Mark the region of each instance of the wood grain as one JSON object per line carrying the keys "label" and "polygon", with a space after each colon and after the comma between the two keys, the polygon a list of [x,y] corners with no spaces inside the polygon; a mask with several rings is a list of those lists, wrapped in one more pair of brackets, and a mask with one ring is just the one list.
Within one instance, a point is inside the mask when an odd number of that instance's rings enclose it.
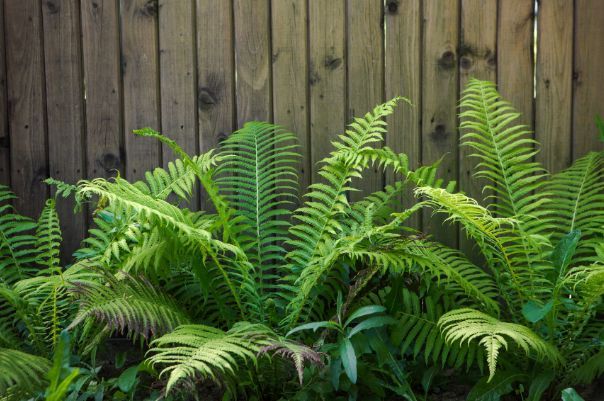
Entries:
{"label": "wood grain", "polygon": [[0,0],[0,184],[10,186],[10,143],[8,125],[8,115],[6,91],[6,62],[5,51],[4,28],[4,0]]}
{"label": "wood grain", "polygon": [[602,20],[604,13],[604,2],[596,0],[576,0],[574,51],[574,64],[573,125],[573,159],[579,158],[590,151],[604,150],[604,145],[598,137],[598,133],[594,123],[595,115],[604,118],[604,93],[602,86],[604,59],[604,24]]}
{"label": "wood grain", "polygon": [[11,166],[11,180],[12,188],[19,197],[14,204],[22,214],[37,217],[49,193],[47,185],[42,182],[48,175],[48,168],[44,77],[44,66],[42,36],[43,31],[40,4],[38,0],[6,1],[4,7],[5,21],[11,21],[5,26],[8,114],[10,136]]}
{"label": "wood grain", "polygon": [[122,94],[120,68],[120,41],[118,5],[117,0],[98,0],[93,2],[89,1],[84,1],[81,8],[84,84],[86,91],[86,153],[87,177],[109,177],[124,169],[124,156],[122,124]]}
{"label": "wood grain", "polygon": [[252,121],[270,121],[272,117],[271,96],[271,75],[270,24],[269,11],[270,5],[268,0],[235,0],[234,7],[236,69],[237,77],[236,84],[237,118],[238,127],[242,127],[245,122]]}
{"label": "wood grain", "polygon": [[549,171],[556,172],[568,166],[571,160],[572,73],[573,60],[572,56],[573,26],[573,2],[565,0],[552,0],[545,2],[541,2],[538,17],[538,59],[536,73],[536,94],[535,139],[541,143],[541,151],[537,156],[537,160],[541,161]]}
{"label": "wood grain", "polygon": [[[43,17],[47,121],[48,127],[48,151],[50,175],[54,178],[70,183],[75,183],[85,177],[83,156],[84,114],[84,100],[82,72],[82,63],[80,36],[80,13],[78,1],[74,0],[59,1],[55,0],[48,0],[42,3],[42,13]],[[60,198],[57,202],[57,211],[60,218],[62,231],[70,234],[64,239],[62,250],[65,257],[71,255],[78,247],[84,236],[86,226],[84,215],[80,213],[74,214],[73,200]]]}
{"label": "wood grain", "polygon": [[[232,1],[223,1],[220,7],[214,7],[212,2],[207,0],[197,0],[197,66],[198,76],[197,101],[199,125],[199,141],[201,153],[217,147],[220,141],[231,133],[235,128],[235,102],[234,90],[235,74],[234,69],[233,16]],[[209,208],[206,195],[202,195],[201,202],[201,208],[205,210]]]}
{"label": "wood grain", "polygon": [[[194,4],[192,0],[182,0],[177,2],[169,0],[161,0],[159,7],[159,24],[161,111],[161,131],[174,140],[190,155],[198,154],[196,87],[195,33],[194,20]],[[163,165],[167,168],[168,162],[175,159],[173,151],[166,146],[163,146]],[[190,201],[190,205],[197,209],[199,203],[199,194],[195,193]]]}
{"label": "wood grain", "polygon": [[[401,104],[392,116],[388,118],[388,133],[386,137],[386,144],[395,151],[407,154],[411,168],[416,168],[420,165],[421,151],[421,112],[422,108],[421,89],[421,57],[422,53],[421,42],[421,26],[422,12],[420,0],[394,0],[386,2],[384,19],[385,23],[385,95],[387,99],[397,96],[402,96],[409,99],[414,105]],[[407,208],[416,202],[412,190],[407,190],[401,198],[402,204]],[[420,229],[420,216],[416,213],[406,222],[412,227]],[[386,175],[386,183],[392,183],[403,178],[388,171]]]}
{"label": "wood grain", "polygon": [[[461,7],[461,29],[459,63],[459,81],[461,91],[471,78],[485,80],[496,81],[497,4],[497,0],[462,0]],[[480,201],[484,206],[488,203],[491,192],[483,191],[487,181],[477,179],[473,176],[476,171],[477,160],[470,156],[473,152],[469,147],[459,146],[459,188],[469,196]],[[473,260],[477,260],[477,249],[474,241],[468,238],[465,232],[460,232],[459,237],[460,249]],[[466,133],[462,131],[460,135]]]}
{"label": "wood grain", "polygon": [[[458,170],[458,143],[457,120],[458,78],[457,59],[459,16],[459,2],[454,0],[444,2],[431,0],[424,2],[423,15],[424,19],[423,36],[424,51],[422,87],[422,163],[427,164],[432,163],[444,156],[440,169],[440,175],[448,181],[457,180]],[[442,219],[428,211],[424,215],[423,228],[440,241],[451,246],[457,246],[457,228],[448,224],[443,225]]]}
{"label": "wood grain", "polygon": [[497,78],[498,88],[503,98],[512,103],[521,114],[519,122],[533,128],[534,110],[534,50],[533,35],[534,7],[533,0],[505,0],[499,2],[497,41]]}
{"label": "wood grain", "polygon": [[298,150],[302,156],[298,164],[299,182],[301,192],[304,193],[311,182],[311,173],[309,139],[308,83],[307,4],[307,0],[285,0],[272,2],[272,29],[273,111],[274,122],[295,133],[298,139]]}
{"label": "wood grain", "polygon": [[345,130],[346,112],[346,70],[345,47],[345,2],[341,0],[309,1],[310,71],[310,102],[311,112],[310,123],[311,161],[313,169],[313,182],[319,181],[317,162],[323,159],[332,149],[331,141]]}
{"label": "wood grain", "polygon": [[[384,101],[384,59],[383,52],[384,35],[382,26],[383,10],[383,0],[348,0],[347,9],[347,35],[348,72],[347,77],[348,92],[347,101],[347,121],[351,122],[354,117],[362,117],[376,106]],[[383,170],[377,166],[372,166],[363,172],[363,178],[354,182],[353,186],[362,192],[352,192],[351,199],[356,201],[364,196],[383,188]]]}
{"label": "wood grain", "polygon": [[125,148],[126,152],[126,178],[131,179],[139,179],[143,177],[145,172],[161,165],[160,144],[156,139],[138,137],[132,134],[132,130],[146,127],[150,127],[156,130],[160,130],[159,105],[158,39],[157,25],[158,11],[157,0],[121,0],[121,37],[122,55],[121,62],[123,79]]}

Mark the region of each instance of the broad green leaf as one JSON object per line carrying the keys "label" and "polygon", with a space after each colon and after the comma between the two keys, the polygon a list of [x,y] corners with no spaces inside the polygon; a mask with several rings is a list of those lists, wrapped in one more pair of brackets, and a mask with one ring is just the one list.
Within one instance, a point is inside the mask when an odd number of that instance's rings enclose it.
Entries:
{"label": "broad green leaf", "polygon": [[128,393],[132,390],[136,381],[138,372],[138,366],[132,366],[122,372],[117,381],[118,386],[123,392]]}
{"label": "broad green leaf", "polygon": [[551,383],[554,378],[555,374],[553,371],[546,371],[540,373],[532,379],[529,389],[529,393],[528,397],[525,401],[540,401],[543,393],[547,390]]}
{"label": "broad green leaf", "polygon": [[571,388],[566,388],[568,389],[564,389],[561,393],[562,401],[585,401],[576,391],[575,389]]}
{"label": "broad green leaf", "polygon": [[387,316],[375,316],[367,319],[363,321],[354,327],[348,334],[348,338],[352,338],[356,334],[364,330],[381,327],[385,325],[395,324],[399,321],[391,317]]}
{"label": "broad green leaf", "polygon": [[522,311],[523,316],[531,323],[535,323],[543,319],[549,312],[552,308],[553,304],[553,300],[551,300],[544,305],[536,301],[533,300],[529,301],[523,306]]}
{"label": "broad green leaf", "polygon": [[313,333],[320,328],[329,328],[338,329],[338,324],[332,321],[322,321],[318,322],[313,322],[305,324],[298,326],[291,330],[285,335],[288,337],[292,334],[300,331],[307,330],[313,330]]}
{"label": "broad green leaf", "polygon": [[499,401],[503,395],[508,394],[513,391],[513,383],[525,379],[526,375],[519,373],[497,372],[490,382],[487,377],[484,377],[477,382],[471,390],[466,399],[466,401]]}
{"label": "broad green leaf", "polygon": [[346,321],[343,327],[347,327],[353,320],[363,316],[384,312],[387,309],[383,306],[377,305],[369,305],[360,308],[350,315]]}
{"label": "broad green leaf", "polygon": [[352,383],[356,383],[357,379],[357,361],[355,352],[351,342],[348,338],[343,338],[340,343],[339,349],[341,358],[345,372]]}
{"label": "broad green leaf", "polygon": [[332,383],[334,390],[338,391],[339,389],[340,376],[342,371],[342,363],[340,358],[334,358],[331,363],[330,366],[331,383]]}
{"label": "broad green leaf", "polygon": [[[557,277],[561,277],[565,274],[566,268],[569,265],[576,250],[577,245],[581,236],[581,230],[573,230],[560,239],[560,240],[556,245],[551,256],[551,260],[554,266]],[[555,277],[551,281],[556,282]]]}

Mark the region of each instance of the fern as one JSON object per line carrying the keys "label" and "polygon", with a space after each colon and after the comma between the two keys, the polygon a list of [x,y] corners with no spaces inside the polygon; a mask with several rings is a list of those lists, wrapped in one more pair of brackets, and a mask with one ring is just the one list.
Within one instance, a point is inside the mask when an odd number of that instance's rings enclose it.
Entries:
{"label": "fern", "polygon": [[573,263],[592,263],[596,260],[594,256],[594,249],[604,236],[604,157],[602,153],[591,152],[578,160],[569,168],[553,176],[548,183],[548,188],[556,202],[552,202],[551,208],[556,220],[552,241],[557,242],[566,234],[574,230],[580,230],[582,238],[573,259]]}
{"label": "fern", "polygon": [[37,240],[36,245],[38,252],[38,263],[46,268],[50,270],[55,270],[60,268],[60,245],[62,240],[59,222],[59,218],[55,208],[55,199],[48,199],[38,221],[36,233]]}
{"label": "fern", "polygon": [[245,322],[240,322],[226,332],[216,328],[200,325],[189,325],[179,326],[176,330],[153,341],[149,361],[154,365],[168,365],[161,371],[161,375],[168,374],[167,391],[169,392],[179,381],[199,376],[216,380],[221,376],[236,377],[236,373],[240,367],[248,363],[254,363],[260,350],[269,344],[272,332],[264,326]]}
{"label": "fern", "polygon": [[542,206],[548,202],[548,194],[542,190],[544,184],[542,179],[548,174],[540,165],[532,160],[538,152],[535,148],[537,143],[531,138],[526,126],[511,124],[520,116],[507,101],[502,100],[493,83],[471,79],[467,85],[461,100],[461,107],[464,111],[460,115],[461,121],[460,128],[469,131],[462,138],[462,146],[468,146],[475,152],[471,155],[479,160],[476,177],[485,179],[489,184],[485,187],[494,193],[497,201],[491,205],[497,217],[509,217],[519,220],[521,227],[529,233],[540,233],[552,227],[547,211]]}
{"label": "fern", "polygon": [[23,397],[30,396],[35,392],[43,389],[46,383],[45,374],[50,368],[50,361],[44,358],[17,350],[8,348],[0,348],[0,395],[8,395],[9,399],[18,395]]}
{"label": "fern", "polygon": [[457,342],[462,343],[477,340],[485,349],[490,374],[489,381],[495,374],[500,348],[508,349],[508,340],[511,340],[528,354],[532,353],[541,360],[546,359],[557,365],[563,360],[557,349],[542,339],[527,327],[518,324],[502,322],[487,314],[468,308],[464,308],[451,311],[440,317],[438,324],[448,342],[452,343]]}
{"label": "fern", "polygon": [[114,331],[125,332],[132,336],[139,335],[147,339],[153,336],[169,332],[179,325],[188,323],[189,319],[171,298],[154,288],[150,283],[127,275],[121,280],[109,274],[105,274],[105,284],[96,282],[75,282],[72,291],[81,298],[80,309],[68,328],[73,328],[86,319],[94,317],[96,321],[102,322],[110,330]]}
{"label": "fern", "polygon": [[235,210],[234,230],[238,233],[238,242],[253,266],[255,279],[261,295],[272,286],[271,282],[278,278],[275,274],[286,253],[282,245],[287,238],[290,211],[286,207],[297,194],[297,175],[294,167],[298,154],[291,151],[298,146],[290,144],[295,141],[294,135],[283,130],[279,127],[266,123],[246,123],[243,128],[229,136],[223,143],[220,155],[223,160],[217,171],[217,184],[224,197]]}
{"label": "fern", "polygon": [[36,226],[35,222],[28,218],[15,213],[14,209],[10,203],[16,197],[5,185],[0,185],[0,280],[8,282],[13,282],[30,274],[34,268],[35,263],[37,259],[36,238],[32,233]]}
{"label": "fern", "polygon": [[[295,325],[307,303],[315,282],[321,278],[321,272],[327,264],[323,255],[328,253],[327,244],[334,239],[341,227],[336,216],[346,213],[349,208],[346,193],[354,189],[349,186],[353,178],[360,177],[361,171],[366,168],[370,161],[370,153],[371,145],[382,141],[386,125],[384,118],[392,113],[395,105],[401,99],[397,98],[378,106],[364,117],[355,119],[345,134],[339,136],[339,142],[334,142],[335,151],[323,161],[319,174],[327,183],[314,183],[309,187],[310,191],[306,196],[310,199],[294,213],[294,218],[300,222],[290,228],[290,233],[293,238],[287,242],[295,249],[287,255],[291,265],[290,268],[295,275],[306,269],[306,273],[296,281],[306,281],[300,291],[289,304],[290,313],[285,323],[291,326]],[[320,274],[308,274],[309,270],[315,270]]]}

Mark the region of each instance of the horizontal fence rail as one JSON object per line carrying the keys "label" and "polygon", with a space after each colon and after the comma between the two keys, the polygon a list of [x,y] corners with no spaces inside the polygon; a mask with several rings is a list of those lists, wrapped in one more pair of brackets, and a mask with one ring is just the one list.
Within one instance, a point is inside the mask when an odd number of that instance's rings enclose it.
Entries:
{"label": "horizontal fence rail", "polygon": [[[441,168],[443,178],[457,180],[462,191],[481,198],[483,185],[470,180],[474,164],[466,149],[458,149],[458,100],[460,89],[472,77],[496,81],[502,94],[516,106],[543,146],[539,157],[551,171],[558,171],[580,155],[599,146],[593,117],[604,114],[604,23],[604,0],[485,0],[3,0],[0,9],[0,182],[10,185],[20,198],[15,205],[25,214],[36,215],[51,192],[42,180],[49,176],[70,182],[89,177],[109,177],[118,171],[129,179],[140,178],[146,170],[168,163],[174,155],[155,141],[131,136],[132,129],[149,126],[171,136],[192,154],[210,149],[248,120],[268,120],[284,126],[297,134],[303,156],[299,165],[302,189],[317,179],[316,163],[328,153],[331,142],[354,116],[364,114],[374,105],[399,94],[412,100],[414,107],[401,106],[391,118],[385,145],[408,154],[412,166],[433,162],[445,155]],[[59,206],[68,251],[75,249],[89,222],[81,214],[73,217],[71,203],[61,202]],[[440,229],[426,219],[423,228],[451,245],[472,246],[454,229]],[[374,191],[397,178],[374,168],[357,186],[364,191]],[[195,207],[204,207],[205,197],[197,195],[193,201]]]}

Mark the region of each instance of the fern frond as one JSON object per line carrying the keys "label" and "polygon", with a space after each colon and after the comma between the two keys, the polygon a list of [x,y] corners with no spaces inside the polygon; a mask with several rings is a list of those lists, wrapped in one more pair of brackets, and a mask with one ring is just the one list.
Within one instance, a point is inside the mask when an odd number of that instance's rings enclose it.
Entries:
{"label": "fern frond", "polygon": [[283,338],[274,341],[269,345],[263,347],[259,350],[259,354],[267,354],[271,353],[285,359],[290,359],[293,363],[297,373],[300,385],[303,386],[304,371],[305,361],[322,369],[325,365],[323,359],[325,355],[303,344]]}
{"label": "fern frond", "polygon": [[557,243],[565,234],[578,229],[581,233],[581,240],[573,258],[573,264],[580,263],[592,263],[596,261],[594,249],[604,236],[604,154],[592,152],[579,159],[569,168],[553,176],[548,183],[547,189],[552,195],[555,200],[549,207],[555,217],[556,224],[553,230],[552,242]]}
{"label": "fern frond", "polygon": [[38,253],[38,263],[49,270],[53,270],[60,269],[60,248],[62,240],[59,218],[56,209],[56,201],[53,199],[48,199],[40,215],[37,226],[36,233],[37,240],[36,245]]}
{"label": "fern frond", "polygon": [[439,363],[443,366],[460,367],[464,365],[469,369],[474,363],[478,363],[479,369],[483,370],[482,350],[473,344],[458,344],[448,343],[438,326],[438,319],[453,306],[454,302],[448,297],[429,294],[421,298],[416,294],[403,288],[397,298],[397,316],[399,323],[393,328],[391,338],[394,345],[400,348],[402,355],[409,354],[415,359],[422,355],[425,362]]}
{"label": "fern frond", "polygon": [[461,344],[476,341],[485,348],[490,375],[489,380],[493,378],[496,371],[497,362],[501,348],[507,349],[510,339],[528,355],[533,355],[540,360],[548,360],[555,365],[563,361],[557,349],[525,326],[512,323],[502,322],[490,315],[468,308],[463,308],[448,312],[439,319],[438,325],[445,337],[446,341],[452,343],[457,342]]}
{"label": "fern frond", "polygon": [[155,198],[165,200],[173,193],[178,196],[181,200],[188,201],[194,191],[197,178],[196,171],[200,171],[204,174],[214,168],[219,158],[215,156],[213,151],[209,151],[198,156],[191,157],[191,161],[196,168],[192,168],[190,164],[185,163],[180,158],[169,162],[166,169],[159,167],[145,173],[145,180],[134,183],[137,186],[144,192],[149,194]]}
{"label": "fern frond", "polygon": [[33,392],[42,390],[47,382],[45,376],[51,365],[50,361],[44,358],[17,350],[8,348],[0,348],[0,395],[4,395],[17,392],[23,395],[31,395]]}
{"label": "fern frond", "polygon": [[486,188],[494,193],[497,201],[491,206],[496,217],[510,217],[519,220],[522,229],[530,233],[542,233],[553,227],[547,209],[541,207],[548,202],[548,195],[543,189],[543,179],[548,175],[541,165],[532,160],[537,153],[536,147],[537,143],[532,138],[526,126],[512,124],[520,116],[507,101],[502,100],[494,83],[472,79],[467,85],[461,100],[460,128],[468,131],[462,138],[462,146],[468,146],[475,152],[471,155],[479,160],[476,176],[489,182]]}
{"label": "fern frond", "polygon": [[[386,131],[384,118],[392,113],[397,102],[402,99],[397,98],[378,106],[361,118],[356,118],[344,135],[339,135],[339,141],[334,142],[335,151],[322,161],[323,165],[318,173],[326,182],[311,184],[307,202],[295,212],[294,217],[299,223],[290,228],[290,233],[293,238],[288,242],[295,249],[288,254],[289,268],[296,275],[307,269],[323,269],[325,265],[321,260],[326,258],[321,253],[327,249],[326,244],[333,240],[341,228],[338,217],[349,210],[349,204],[345,194],[353,189],[350,185],[353,178],[358,177],[371,161],[367,155],[360,155],[363,150],[372,149],[372,145],[381,142]],[[295,325],[311,294],[308,290],[299,292],[290,303],[286,325]],[[320,275],[306,273],[304,278],[298,279],[297,287],[305,280],[304,287],[311,290],[314,286],[310,281],[320,279]]]}
{"label": "fern frond", "polygon": [[287,207],[297,195],[297,172],[294,166],[300,155],[294,151],[295,136],[279,127],[268,123],[249,122],[244,127],[230,135],[221,145],[221,154],[222,162],[218,168],[216,181],[221,193],[235,211],[234,225],[239,244],[245,252],[254,270],[253,275],[262,297],[270,283],[277,278],[275,274],[286,253],[282,243],[287,239],[290,211]]}
{"label": "fern frond", "polygon": [[123,279],[119,279],[109,273],[105,273],[105,282],[74,282],[72,290],[80,300],[80,308],[73,321],[68,328],[73,328],[87,319],[91,318],[105,325],[111,330],[126,332],[130,335],[139,335],[147,339],[170,331],[179,325],[189,323],[189,318],[172,299],[143,278],[135,278],[126,274]]}
{"label": "fern frond", "polygon": [[17,214],[10,202],[17,197],[5,185],[0,185],[0,280],[11,283],[21,278],[28,277],[35,269],[35,263],[37,259],[36,242],[36,238],[32,233],[36,226],[35,222],[29,218]]}
{"label": "fern frond", "polygon": [[236,377],[236,373],[242,365],[256,362],[258,352],[264,347],[269,345],[273,336],[272,331],[264,326],[245,322],[240,322],[226,332],[216,328],[202,325],[185,325],[177,327],[174,331],[163,336],[153,341],[148,360],[152,365],[161,365],[165,366],[160,375],[169,375],[167,386],[168,393],[181,380],[193,378],[197,376],[217,381],[224,377]]}

